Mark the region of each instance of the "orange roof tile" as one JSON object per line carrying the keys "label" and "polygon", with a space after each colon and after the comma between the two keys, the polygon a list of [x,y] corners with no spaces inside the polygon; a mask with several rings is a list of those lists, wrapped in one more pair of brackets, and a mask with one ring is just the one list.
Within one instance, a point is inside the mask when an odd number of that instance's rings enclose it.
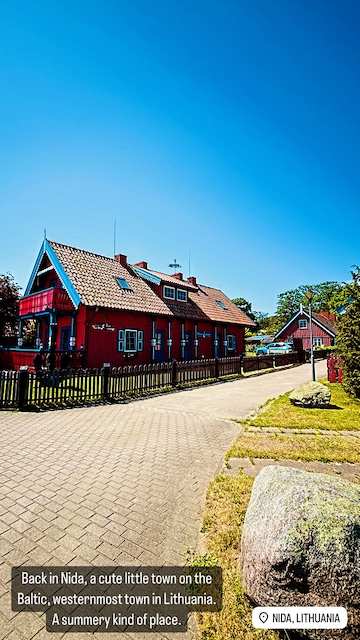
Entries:
{"label": "orange roof tile", "polygon": [[213,321],[220,322],[238,324],[246,326],[255,326],[255,322],[252,320],[229,299],[221,290],[199,284],[196,293],[191,292],[189,295],[190,299],[202,310],[205,315]]}
{"label": "orange roof tile", "polygon": [[[51,246],[55,251],[63,267],[80,296],[81,301],[84,305],[96,306],[142,312],[154,313],[169,316],[173,315],[167,306],[148,285],[145,281],[138,276],[129,264],[128,269],[114,259],[70,246],[50,241]],[[125,278],[130,286],[130,290],[122,289],[116,279],[120,277]]]}
{"label": "orange roof tile", "polygon": [[[149,273],[158,276],[163,282],[188,290],[188,302],[180,302],[161,299],[147,282],[141,277],[131,265],[124,266],[116,259],[55,242],[49,241],[84,305],[95,306],[147,313],[152,313],[167,316],[174,316],[198,320],[211,320],[217,322],[238,324],[246,326],[255,326],[254,322],[242,311],[220,290],[203,285],[194,285],[186,281],[164,273],[148,269]],[[129,285],[129,289],[123,289],[117,282],[117,278],[125,278]]]}

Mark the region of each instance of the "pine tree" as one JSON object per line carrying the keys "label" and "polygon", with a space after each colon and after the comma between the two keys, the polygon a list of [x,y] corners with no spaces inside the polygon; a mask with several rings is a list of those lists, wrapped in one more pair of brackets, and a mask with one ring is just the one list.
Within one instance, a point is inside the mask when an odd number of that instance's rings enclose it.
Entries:
{"label": "pine tree", "polygon": [[347,301],[345,312],[341,317],[338,324],[337,347],[337,351],[341,358],[343,366],[344,376],[344,388],[351,394],[360,399],[360,268],[356,267],[352,274],[352,281],[346,285]]}

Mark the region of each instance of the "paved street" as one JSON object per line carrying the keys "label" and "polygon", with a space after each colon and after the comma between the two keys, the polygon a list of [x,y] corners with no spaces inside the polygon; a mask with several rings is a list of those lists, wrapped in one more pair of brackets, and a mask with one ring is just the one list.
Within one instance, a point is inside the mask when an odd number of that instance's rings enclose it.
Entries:
{"label": "paved street", "polygon": [[[13,613],[10,609],[10,569],[13,564],[95,564],[183,564],[188,549],[196,548],[204,498],[208,483],[222,465],[223,455],[238,432],[238,426],[228,419],[245,415],[269,398],[286,391],[310,378],[310,365],[303,366],[257,377],[186,391],[127,404],[49,412],[37,414],[0,412],[0,638],[19,639],[52,637],[44,631],[45,617],[34,613]],[[324,362],[317,365],[320,374],[324,374],[325,366]],[[86,634],[66,634],[86,640]],[[121,638],[136,637],[131,635],[122,634]]]}

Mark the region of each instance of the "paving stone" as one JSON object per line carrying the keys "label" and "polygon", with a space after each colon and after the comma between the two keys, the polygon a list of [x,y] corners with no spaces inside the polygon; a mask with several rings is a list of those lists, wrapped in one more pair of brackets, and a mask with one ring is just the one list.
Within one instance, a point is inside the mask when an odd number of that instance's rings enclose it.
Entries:
{"label": "paving stone", "polygon": [[[113,566],[117,564],[133,566],[184,563],[188,547],[195,548],[201,520],[201,510],[209,481],[221,467],[224,454],[239,431],[238,425],[227,419],[244,415],[270,397],[286,391],[307,379],[311,368],[307,366],[256,378],[125,404],[39,413],[0,412],[0,541],[6,554],[16,560],[28,558],[28,564]],[[44,628],[44,615],[11,612],[9,597],[11,566],[0,552],[0,628],[5,625],[10,640],[54,640]],[[140,634],[111,634],[111,640],[141,640]],[[87,634],[59,634],[59,638],[85,640]],[[164,640],[165,634],[146,634],[146,640]]]}

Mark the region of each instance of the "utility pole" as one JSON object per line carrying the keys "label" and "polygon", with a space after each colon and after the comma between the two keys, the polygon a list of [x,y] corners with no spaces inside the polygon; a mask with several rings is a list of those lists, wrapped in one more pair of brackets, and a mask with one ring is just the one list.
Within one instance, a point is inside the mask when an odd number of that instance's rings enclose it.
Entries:
{"label": "utility pole", "polygon": [[114,218],[113,229],[113,256],[117,255],[116,254],[116,236],[117,230],[116,217]]}
{"label": "utility pole", "polygon": [[306,294],[309,306],[309,311],[310,333],[310,359],[312,375],[312,381],[316,381],[316,373],[315,368],[314,351],[313,336],[312,313],[312,301],[314,296],[313,291],[309,289],[309,290]]}

